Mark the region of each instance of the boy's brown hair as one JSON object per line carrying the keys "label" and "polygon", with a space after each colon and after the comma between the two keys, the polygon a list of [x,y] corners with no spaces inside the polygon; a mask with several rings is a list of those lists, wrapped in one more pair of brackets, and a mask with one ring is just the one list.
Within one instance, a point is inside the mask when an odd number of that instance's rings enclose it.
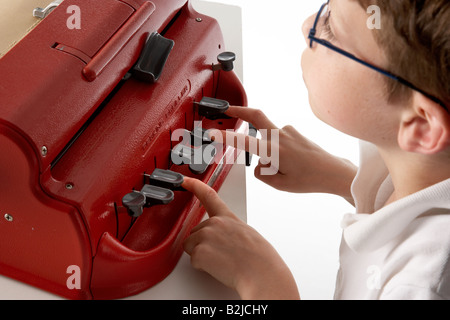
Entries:
{"label": "boy's brown hair", "polygon": [[[450,1],[446,0],[358,0],[365,11],[371,5],[377,5],[381,10],[381,29],[375,30],[375,39],[384,51],[388,59],[388,71],[398,75],[407,80],[419,88],[444,102],[449,110],[450,96]],[[396,81],[387,78],[387,85],[390,99],[407,98],[411,96],[411,90]]]}

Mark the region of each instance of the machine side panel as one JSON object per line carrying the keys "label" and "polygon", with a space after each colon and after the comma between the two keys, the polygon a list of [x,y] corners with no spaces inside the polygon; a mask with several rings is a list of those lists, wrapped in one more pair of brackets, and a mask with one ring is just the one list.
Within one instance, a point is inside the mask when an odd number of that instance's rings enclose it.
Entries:
{"label": "machine side panel", "polygon": [[[31,147],[22,136],[0,122],[0,191],[0,273],[65,297],[76,299],[87,299],[91,298],[89,286],[92,265],[92,253],[86,229],[78,211],[73,207],[49,197],[40,188],[36,155]],[[73,267],[79,270],[72,282],[69,278],[72,274]],[[67,280],[76,286],[72,289],[67,286]]]}

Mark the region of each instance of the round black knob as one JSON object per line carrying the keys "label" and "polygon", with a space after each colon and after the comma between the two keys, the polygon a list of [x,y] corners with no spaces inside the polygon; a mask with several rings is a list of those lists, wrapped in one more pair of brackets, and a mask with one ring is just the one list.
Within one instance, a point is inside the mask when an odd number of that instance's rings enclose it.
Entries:
{"label": "round black knob", "polygon": [[236,59],[236,54],[232,52],[224,52],[220,54],[219,54],[217,58],[219,62],[222,66],[222,70],[225,71],[232,71],[234,68],[234,62]]}
{"label": "round black knob", "polygon": [[143,214],[143,209],[146,204],[146,199],[145,195],[139,192],[131,192],[123,197],[122,202],[123,206],[127,208],[129,215],[133,217],[138,217]]}

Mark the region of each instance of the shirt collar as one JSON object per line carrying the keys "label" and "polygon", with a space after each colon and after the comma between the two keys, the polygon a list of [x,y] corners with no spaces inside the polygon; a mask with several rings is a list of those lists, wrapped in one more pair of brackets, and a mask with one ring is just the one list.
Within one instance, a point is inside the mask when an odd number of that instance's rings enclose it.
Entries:
{"label": "shirt collar", "polygon": [[398,235],[407,228],[410,223],[419,216],[429,210],[435,208],[441,208],[450,209],[450,179],[449,179],[390,204],[371,214],[350,214],[345,216],[342,223],[344,231],[344,238],[348,246],[355,252],[368,252],[376,250]]}

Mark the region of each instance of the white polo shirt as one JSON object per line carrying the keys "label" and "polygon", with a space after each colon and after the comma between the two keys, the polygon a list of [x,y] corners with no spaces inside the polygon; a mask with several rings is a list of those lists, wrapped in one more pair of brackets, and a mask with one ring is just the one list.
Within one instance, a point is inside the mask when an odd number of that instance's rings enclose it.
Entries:
{"label": "white polo shirt", "polygon": [[356,203],[356,214],[346,214],[342,222],[343,234],[340,250],[340,268],[337,277],[335,299],[450,299],[450,179],[442,182],[383,207],[393,191],[393,186],[383,161],[374,145],[361,141],[361,159],[360,168],[352,186],[352,193]]}

